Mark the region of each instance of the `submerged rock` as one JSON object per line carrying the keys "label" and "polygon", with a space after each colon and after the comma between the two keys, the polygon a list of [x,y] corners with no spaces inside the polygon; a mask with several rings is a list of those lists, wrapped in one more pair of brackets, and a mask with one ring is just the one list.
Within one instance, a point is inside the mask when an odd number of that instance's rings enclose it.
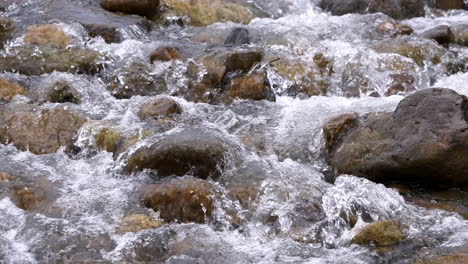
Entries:
{"label": "submerged rock", "polygon": [[375,50],[380,53],[395,53],[413,60],[420,66],[424,66],[428,61],[434,64],[438,64],[441,62],[441,58],[445,55],[446,51],[444,48],[431,41],[425,41],[421,42],[404,39],[392,39],[381,42],[374,46]]}
{"label": "submerged rock", "polygon": [[164,47],[158,47],[155,51],[154,50],[150,56],[150,60],[152,64],[155,61],[164,61],[179,60],[181,59],[181,55],[177,48],[170,47],[166,47],[162,46]]}
{"label": "submerged rock", "polygon": [[107,88],[116,98],[123,99],[130,98],[137,95],[144,96],[154,96],[163,93],[166,89],[166,82],[163,78],[152,73],[151,66],[145,63],[135,62],[119,70],[111,80]]}
{"label": "submerged rock", "polygon": [[13,21],[7,18],[0,18],[0,49],[3,49],[5,42],[11,38],[13,33],[15,29],[15,25]]}
{"label": "submerged rock", "polygon": [[404,182],[416,181],[434,186],[451,186],[468,187],[468,103],[467,98],[451,90],[434,88],[419,91],[402,100],[393,113],[379,113],[371,114],[361,117],[357,125],[339,135],[340,140],[335,142],[328,151],[330,165],[340,173],[349,174],[365,177],[375,181],[382,182],[397,180]]}
{"label": "submerged rock", "polygon": [[144,214],[132,214],[124,217],[121,224],[117,229],[117,233],[139,232],[140,231],[144,230],[157,228],[161,226],[162,225],[162,221],[154,219],[154,218],[148,215]]}
{"label": "submerged rock", "polygon": [[109,11],[114,12],[120,12],[128,14],[134,14],[146,17],[150,19],[159,13],[159,8],[160,0],[101,0],[101,7]]}
{"label": "submerged rock", "polygon": [[384,246],[391,246],[397,244],[402,241],[406,239],[406,235],[402,231],[398,223],[389,219],[388,221],[380,221],[372,223],[368,225],[359,231],[352,239],[352,243],[363,245],[370,245],[372,244],[379,247]]}
{"label": "submerged rock", "polygon": [[167,183],[150,185],[143,189],[142,194],[142,200],[145,206],[159,212],[162,219],[167,222],[179,222],[186,223],[188,222],[203,223],[212,215],[214,208],[214,202],[216,191],[215,187],[210,183],[206,181],[187,177],[175,179]]}
{"label": "submerged rock", "polygon": [[226,39],[224,44],[229,45],[239,46],[240,45],[246,45],[250,44],[250,34],[248,30],[244,28],[234,28],[229,34],[227,38]]}
{"label": "submerged rock", "polygon": [[66,35],[61,26],[56,25],[52,24],[46,24],[42,25],[32,26],[27,29],[27,33],[24,37],[24,42],[26,43],[40,45],[47,44],[59,48],[64,48],[69,45],[71,41],[70,37]]}
{"label": "submerged rock", "polygon": [[357,13],[361,14],[368,13],[375,13],[380,12],[388,15],[396,19],[406,19],[408,18],[424,16],[425,12],[424,13],[425,0],[397,0],[393,1],[377,0],[321,0],[320,6],[324,9],[330,11],[334,15],[343,15],[351,13]]}
{"label": "submerged rock", "polygon": [[144,146],[132,153],[128,160],[128,163],[125,169],[128,172],[140,171],[146,169],[152,169],[157,171],[158,175],[162,177],[173,175],[182,176],[188,174],[198,178],[205,179],[210,177],[217,178],[226,165],[225,156],[229,154],[233,146],[225,139],[220,131],[198,127],[188,127],[160,136],[156,141],[147,146]]}
{"label": "submerged rock", "polygon": [[173,115],[182,113],[182,110],[179,104],[173,100],[168,98],[159,98],[148,103],[142,106],[138,114],[139,118],[142,120],[147,119],[153,117],[165,117]]}
{"label": "submerged rock", "polygon": [[79,104],[81,100],[80,101],[80,97],[81,97],[79,93],[70,83],[65,80],[59,80],[54,83],[49,89],[48,93],[47,94],[47,99],[49,102],[56,103],[70,103]]}
{"label": "submerged rock", "polygon": [[181,15],[188,16],[192,25],[203,27],[218,22],[231,21],[237,23],[248,24],[255,17],[252,11],[247,7],[234,2],[232,2],[221,0],[199,0],[195,1],[187,0],[162,0],[169,8],[174,10]]}
{"label": "submerged rock", "polygon": [[0,172],[0,184],[4,182],[11,182],[15,181],[15,178],[9,174],[5,172]]}
{"label": "submerged rock", "polygon": [[19,84],[11,82],[5,79],[0,78],[0,100],[11,101],[11,99],[17,95],[22,95],[26,94],[27,90],[19,85]]}
{"label": "submerged rock", "polygon": [[67,110],[57,109],[48,109],[42,110],[36,109],[32,106],[23,105],[25,106],[16,106],[12,108],[8,108],[0,114],[0,142],[4,143],[11,143],[21,150],[28,150],[35,154],[43,154],[54,153],[62,146],[67,147],[71,146],[74,136],[86,119],[78,115]]}
{"label": "submerged rock", "polygon": [[98,37],[102,37],[106,43],[119,43],[122,41],[122,37],[120,33],[117,28],[118,27],[108,25],[96,24],[83,24],[84,27],[87,31],[89,36],[93,38]]}
{"label": "submerged rock", "polygon": [[104,57],[98,52],[93,50],[76,48],[66,49],[57,49],[49,47],[40,47],[39,51],[34,48],[23,47],[16,49],[11,53],[0,58],[0,72],[15,72],[26,75],[41,75],[45,73],[50,73],[54,71],[87,74],[94,74],[100,72],[102,68],[101,62]]}

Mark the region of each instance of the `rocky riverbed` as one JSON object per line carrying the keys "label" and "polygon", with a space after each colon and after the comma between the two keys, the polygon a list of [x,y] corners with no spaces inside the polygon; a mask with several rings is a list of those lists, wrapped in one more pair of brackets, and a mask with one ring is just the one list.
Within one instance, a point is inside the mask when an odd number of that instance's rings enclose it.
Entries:
{"label": "rocky riverbed", "polygon": [[1,0],[0,5],[0,263],[185,263],[400,263],[405,264],[468,263],[468,0],[447,0],[139,0]]}

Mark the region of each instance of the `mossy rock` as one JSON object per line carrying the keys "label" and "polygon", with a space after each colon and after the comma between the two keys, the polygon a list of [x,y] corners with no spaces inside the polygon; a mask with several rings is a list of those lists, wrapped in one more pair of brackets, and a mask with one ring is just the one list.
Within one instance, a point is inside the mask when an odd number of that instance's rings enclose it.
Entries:
{"label": "mossy rock", "polygon": [[101,61],[104,61],[104,56],[98,52],[93,50],[76,48],[66,49],[58,49],[50,47],[41,46],[38,53],[37,48],[22,47],[14,50],[10,54],[0,58],[0,72],[14,72],[26,75],[40,75],[55,71],[72,73],[93,74],[100,72],[102,69]]}
{"label": "mossy rock", "polygon": [[47,99],[49,102],[56,103],[70,103],[79,104],[81,100],[79,92],[67,81],[65,80],[59,80],[54,83],[50,88],[48,92]]}
{"label": "mossy rock", "polygon": [[116,130],[111,128],[106,127],[99,130],[99,131],[95,137],[96,145],[100,148],[109,152],[113,152],[117,149],[117,145],[123,140],[123,136]]}
{"label": "mossy rock", "polygon": [[372,244],[376,246],[390,246],[395,245],[402,241],[406,239],[406,235],[402,231],[399,224],[391,219],[387,221],[380,221],[372,223],[368,225],[359,231],[352,239],[352,243],[363,245],[370,245]]}
{"label": "mossy rock", "polygon": [[120,234],[131,232],[138,232],[143,230],[154,229],[159,227],[164,223],[160,220],[154,219],[154,218],[148,215],[144,214],[132,214],[124,217],[120,225],[117,229],[117,233],[122,233]]}
{"label": "mossy rock", "polygon": [[175,11],[180,15],[184,15],[189,17],[192,25],[202,27],[218,22],[231,21],[237,23],[248,24],[255,17],[252,11],[247,7],[236,3],[220,0],[200,0],[196,1],[186,0],[163,0],[162,2],[171,9]]}

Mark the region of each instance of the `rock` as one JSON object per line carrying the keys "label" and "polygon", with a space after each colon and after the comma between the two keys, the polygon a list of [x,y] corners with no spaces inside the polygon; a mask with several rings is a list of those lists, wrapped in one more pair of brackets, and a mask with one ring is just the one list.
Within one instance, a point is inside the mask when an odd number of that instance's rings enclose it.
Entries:
{"label": "rock", "polygon": [[465,5],[463,0],[436,0],[436,8],[444,10],[457,9],[461,9],[465,8]]}
{"label": "rock", "polygon": [[455,42],[460,45],[468,46],[468,26],[464,26],[466,27],[461,27],[455,28],[454,32]]}
{"label": "rock", "polygon": [[182,110],[178,103],[171,99],[167,98],[159,98],[143,105],[138,113],[139,118],[142,120],[147,119],[153,117],[165,117],[177,114],[181,114]]}
{"label": "rock", "polygon": [[18,189],[15,192],[15,197],[14,201],[17,206],[22,209],[27,211],[31,211],[37,209],[41,207],[46,203],[47,199],[45,194],[44,191],[36,188],[23,187]]}
{"label": "rock", "polygon": [[403,19],[424,16],[425,12],[424,13],[425,0],[397,0],[393,1],[377,0],[321,0],[320,7],[326,10],[331,11],[332,15],[337,15],[339,16],[351,13],[357,13],[361,14],[368,13],[374,13],[381,12],[395,19]]}
{"label": "rock", "polygon": [[402,231],[398,223],[392,220],[385,221],[379,221],[372,223],[368,225],[362,229],[353,237],[352,242],[356,244],[365,245],[373,244],[378,247],[385,246],[391,246],[397,244],[402,241],[406,239],[406,235]]}
{"label": "rock", "polygon": [[468,263],[468,254],[461,253],[459,254],[446,256],[430,258],[422,261],[415,262],[414,264],[464,264]]}
{"label": "rock", "polygon": [[331,151],[331,147],[335,145],[339,139],[340,136],[346,132],[350,127],[357,125],[357,120],[359,116],[356,112],[348,114],[343,114],[333,118],[326,123],[323,127],[323,132],[326,144],[326,149]]}
{"label": "rock", "polygon": [[199,27],[207,26],[214,23],[218,22],[231,21],[236,23],[247,24],[255,17],[252,11],[245,6],[232,2],[221,0],[199,0],[195,1],[187,0],[163,0],[164,3],[171,9],[177,12],[178,14],[188,16],[190,19],[191,25]]}
{"label": "rock", "polygon": [[449,89],[432,88],[418,91],[401,101],[394,113],[377,113],[364,116],[356,127],[341,135],[342,141],[332,145],[328,152],[330,165],[339,173],[361,176],[377,182],[388,182],[394,180],[405,182],[415,181],[440,187],[453,186],[464,187],[468,186],[468,104],[466,98]]}
{"label": "rock", "polygon": [[256,200],[259,195],[260,191],[258,186],[255,184],[247,184],[237,183],[239,184],[234,184],[230,185],[227,189],[228,191],[228,195],[232,198],[236,200],[241,204],[243,208],[248,209],[251,207],[252,203]]}
{"label": "rock", "polygon": [[175,48],[171,47],[167,47],[163,46],[164,47],[158,47],[150,56],[150,60],[152,64],[155,61],[164,61],[179,60],[181,59],[181,55],[179,51]]}
{"label": "rock", "polygon": [[159,227],[163,224],[162,221],[154,219],[154,218],[148,215],[142,214],[132,214],[124,217],[121,224],[117,229],[117,233],[124,234],[124,233],[133,232],[138,232],[143,230],[154,229]]}
{"label": "rock", "polygon": [[13,21],[7,18],[0,18],[0,49],[3,49],[5,42],[11,38],[14,31],[16,27]]}
{"label": "rock", "polygon": [[443,25],[442,26],[438,26],[434,28],[428,30],[421,34],[421,38],[422,37],[429,39],[433,39],[442,45],[447,45],[455,41],[455,37],[450,27]]}
{"label": "rock", "polygon": [[154,75],[149,65],[145,63],[135,62],[119,70],[111,80],[107,88],[111,92],[113,96],[119,99],[123,99],[130,98],[137,95],[144,96],[155,96],[163,93],[166,89],[166,82],[162,77]]}
{"label": "rock", "polygon": [[[253,66],[261,61],[263,57],[262,53],[255,51],[238,52],[228,51],[222,51],[220,52],[215,52],[202,57],[197,60],[201,67],[194,64],[191,64],[189,72],[192,80],[190,84],[189,93],[184,97],[188,100],[199,102],[218,103],[227,96],[225,94],[227,86],[232,78],[241,76],[250,71]],[[203,74],[201,80],[200,79],[199,74]]]}
{"label": "rock", "polygon": [[24,42],[29,44],[42,45],[46,44],[58,48],[64,48],[69,45],[71,41],[70,37],[66,35],[61,26],[56,25],[52,24],[44,24],[42,25],[32,26],[27,29],[27,33],[24,37]]}
{"label": "rock", "polygon": [[16,179],[9,174],[5,172],[0,172],[0,184],[4,182],[14,182],[15,180]]}
{"label": "rock", "polygon": [[121,42],[123,37],[122,37],[120,33],[117,29],[116,27],[108,25],[96,24],[83,24],[83,26],[87,31],[89,36],[93,38],[98,37],[102,37],[106,43],[119,43]]}
{"label": "rock", "polygon": [[45,73],[50,73],[54,71],[87,74],[94,74],[101,71],[102,67],[101,62],[103,60],[103,56],[98,52],[93,50],[73,48],[69,49],[57,49],[49,47],[40,47],[40,52],[39,54],[36,48],[27,48],[23,47],[14,50],[11,55],[0,56],[0,72],[15,72],[26,75],[41,75]]}
{"label": "rock", "polygon": [[415,91],[416,89],[414,85],[416,81],[415,77],[413,75],[407,74],[391,74],[390,77],[392,80],[392,82],[387,90],[385,94],[387,96],[396,95],[396,94],[408,92]]}
{"label": "rock", "polygon": [[0,115],[0,142],[5,143],[13,143],[19,150],[28,150],[35,154],[43,154],[54,153],[62,146],[68,147],[72,145],[73,138],[82,125],[86,120],[82,117],[69,111],[60,109],[48,109],[42,110],[36,109],[32,106],[25,105],[23,106],[14,106],[17,108],[9,108]]}
{"label": "rock", "polygon": [[441,62],[441,58],[445,55],[446,51],[444,48],[436,44],[431,41],[418,42],[410,40],[402,39],[392,39],[381,42],[374,46],[375,50],[380,53],[393,53],[398,54],[402,56],[407,57],[413,60],[420,66],[424,66],[426,63],[430,62],[434,64],[438,64]]}
{"label": "rock", "polygon": [[145,206],[159,212],[162,219],[167,222],[179,222],[186,223],[188,222],[203,223],[211,216],[214,209],[214,199],[217,192],[213,185],[206,181],[187,177],[175,179],[167,183],[155,184],[147,186],[142,192],[142,200]]}
{"label": "rock", "polygon": [[396,28],[396,31],[401,34],[404,35],[410,35],[414,32],[413,27],[412,29],[409,25],[403,24],[398,24]]}
{"label": "rock", "polygon": [[395,30],[397,25],[394,21],[390,20],[389,20],[382,23],[377,27],[378,31],[385,32],[391,32]]}
{"label": "rock", "polygon": [[101,0],[101,6],[102,8],[112,12],[119,12],[129,14],[134,14],[146,17],[151,19],[159,13],[159,8],[160,0]]}
{"label": "rock", "polygon": [[224,44],[229,45],[237,46],[244,45],[249,45],[250,43],[250,34],[248,30],[244,28],[234,28],[229,34],[227,38],[226,39]]}
{"label": "rock", "polygon": [[159,176],[168,176],[173,175],[182,176],[188,174],[198,178],[205,179],[210,177],[217,178],[225,166],[225,157],[231,150],[232,146],[223,137],[222,133],[216,130],[199,127],[187,127],[161,136],[156,141],[149,145],[142,147],[130,155],[125,171],[129,172],[140,171],[146,169],[152,169],[157,171]]}
{"label": "rock", "polygon": [[232,79],[229,84],[227,93],[231,100],[237,98],[241,99],[262,100],[266,100],[275,101],[275,96],[269,85],[266,75],[263,71],[257,71],[243,76],[237,77]]}
{"label": "rock", "polygon": [[26,94],[27,91],[22,87],[16,83],[11,82],[5,79],[0,78],[0,98],[1,100],[10,101],[18,94],[22,95]]}
{"label": "rock", "polygon": [[117,131],[111,128],[105,127],[100,130],[99,131],[95,136],[96,145],[100,148],[106,151],[111,152],[115,152],[117,149],[119,142],[120,144],[122,140],[124,140],[123,136]]}
{"label": "rock", "polygon": [[65,80],[60,80],[55,82],[49,90],[47,94],[47,99],[49,102],[56,103],[70,103],[79,104],[81,100],[80,97],[81,97],[78,91],[69,83]]}

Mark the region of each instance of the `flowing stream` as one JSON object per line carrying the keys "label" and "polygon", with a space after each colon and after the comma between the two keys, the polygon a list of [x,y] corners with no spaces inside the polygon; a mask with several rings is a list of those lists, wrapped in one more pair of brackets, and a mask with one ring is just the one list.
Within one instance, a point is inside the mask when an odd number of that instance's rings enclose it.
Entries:
{"label": "flowing stream", "polygon": [[[252,39],[249,49],[261,49],[266,56],[261,66],[268,74],[268,79],[276,95],[276,102],[267,101],[237,100],[228,106],[189,102],[181,96],[187,88],[190,59],[212,50],[224,49],[224,40],[238,24],[231,22],[216,23],[206,27],[197,27],[173,25],[145,30],[136,16],[113,15],[100,9],[98,0],[6,0],[6,7],[1,16],[13,19],[21,30],[35,24],[58,23],[72,39],[72,45],[99,51],[107,56],[102,73],[95,75],[55,72],[38,76],[28,76],[16,73],[1,73],[0,77],[16,80],[38,94],[57,80],[70,81],[81,95],[81,104],[42,103],[40,109],[67,109],[81,114],[89,120],[79,131],[74,145],[82,151],[72,156],[63,148],[52,154],[37,155],[27,151],[21,151],[11,144],[0,145],[0,171],[8,172],[20,180],[46,190],[47,206],[36,212],[21,210],[7,195],[0,196],[0,263],[297,263],[413,263],[421,257],[438,252],[468,252],[468,221],[456,212],[420,207],[410,202],[394,188],[350,175],[341,175],[331,182],[324,154],[325,143],[322,128],[326,121],[337,115],[351,112],[364,113],[393,111],[406,94],[384,95],[390,82],[391,62],[398,61],[413,75],[415,89],[435,87],[449,88],[468,96],[468,72],[446,73],[445,62],[468,59],[468,47],[450,44],[438,65],[417,65],[413,60],[396,54],[378,53],[373,47],[389,38],[375,31],[377,26],[389,18],[382,14],[356,14],[333,16],[321,10],[314,1],[300,0],[249,1],[269,16],[256,18],[243,27],[249,30]],[[235,146],[237,154],[218,180],[209,180],[223,193],[216,203],[211,221],[205,224],[187,223],[165,223],[157,228],[125,233],[117,232],[122,219],[133,212],[158,215],[140,204],[139,191],[144,185],[156,182],[160,179],[148,170],[129,175],[122,170],[126,162],[125,153],[115,159],[112,153],[97,148],[92,128],[96,124],[108,124],[127,136],[145,130],[145,123],[138,118],[138,111],[143,104],[160,97],[173,98],[184,110],[170,129],[163,129],[162,136],[187,126],[198,126],[220,130],[224,140]],[[167,92],[156,96],[134,96],[128,99],[117,99],[106,88],[109,78],[130,62],[145,61],[156,47],[167,44],[180,46],[186,59],[151,64],[151,73],[163,77],[167,85]],[[333,69],[325,78],[329,85],[326,95],[312,96],[291,96],[287,91],[292,82],[274,70],[275,59],[311,66],[316,54],[322,54],[333,62]],[[390,250],[381,251],[351,243],[353,236],[368,222],[393,219],[405,226],[406,242]],[[438,25],[468,25],[468,11],[454,10],[441,17],[429,15],[402,21],[419,33]],[[254,184],[259,190],[259,197],[247,209],[227,195],[226,184],[232,182]],[[107,44],[102,38],[89,38],[81,23],[108,24],[117,27],[123,42]],[[342,78],[365,78],[366,89],[358,88],[351,97]],[[5,48],[5,52],[22,45],[22,38],[19,34]],[[458,201],[466,211],[468,194],[459,190],[451,190],[462,197]],[[18,96],[10,104],[28,103],[29,98]],[[232,225],[232,210],[241,221]],[[347,219],[354,214],[358,216],[352,225]],[[148,143],[142,139],[136,144],[143,145]],[[241,50],[245,47],[230,47]]]}

